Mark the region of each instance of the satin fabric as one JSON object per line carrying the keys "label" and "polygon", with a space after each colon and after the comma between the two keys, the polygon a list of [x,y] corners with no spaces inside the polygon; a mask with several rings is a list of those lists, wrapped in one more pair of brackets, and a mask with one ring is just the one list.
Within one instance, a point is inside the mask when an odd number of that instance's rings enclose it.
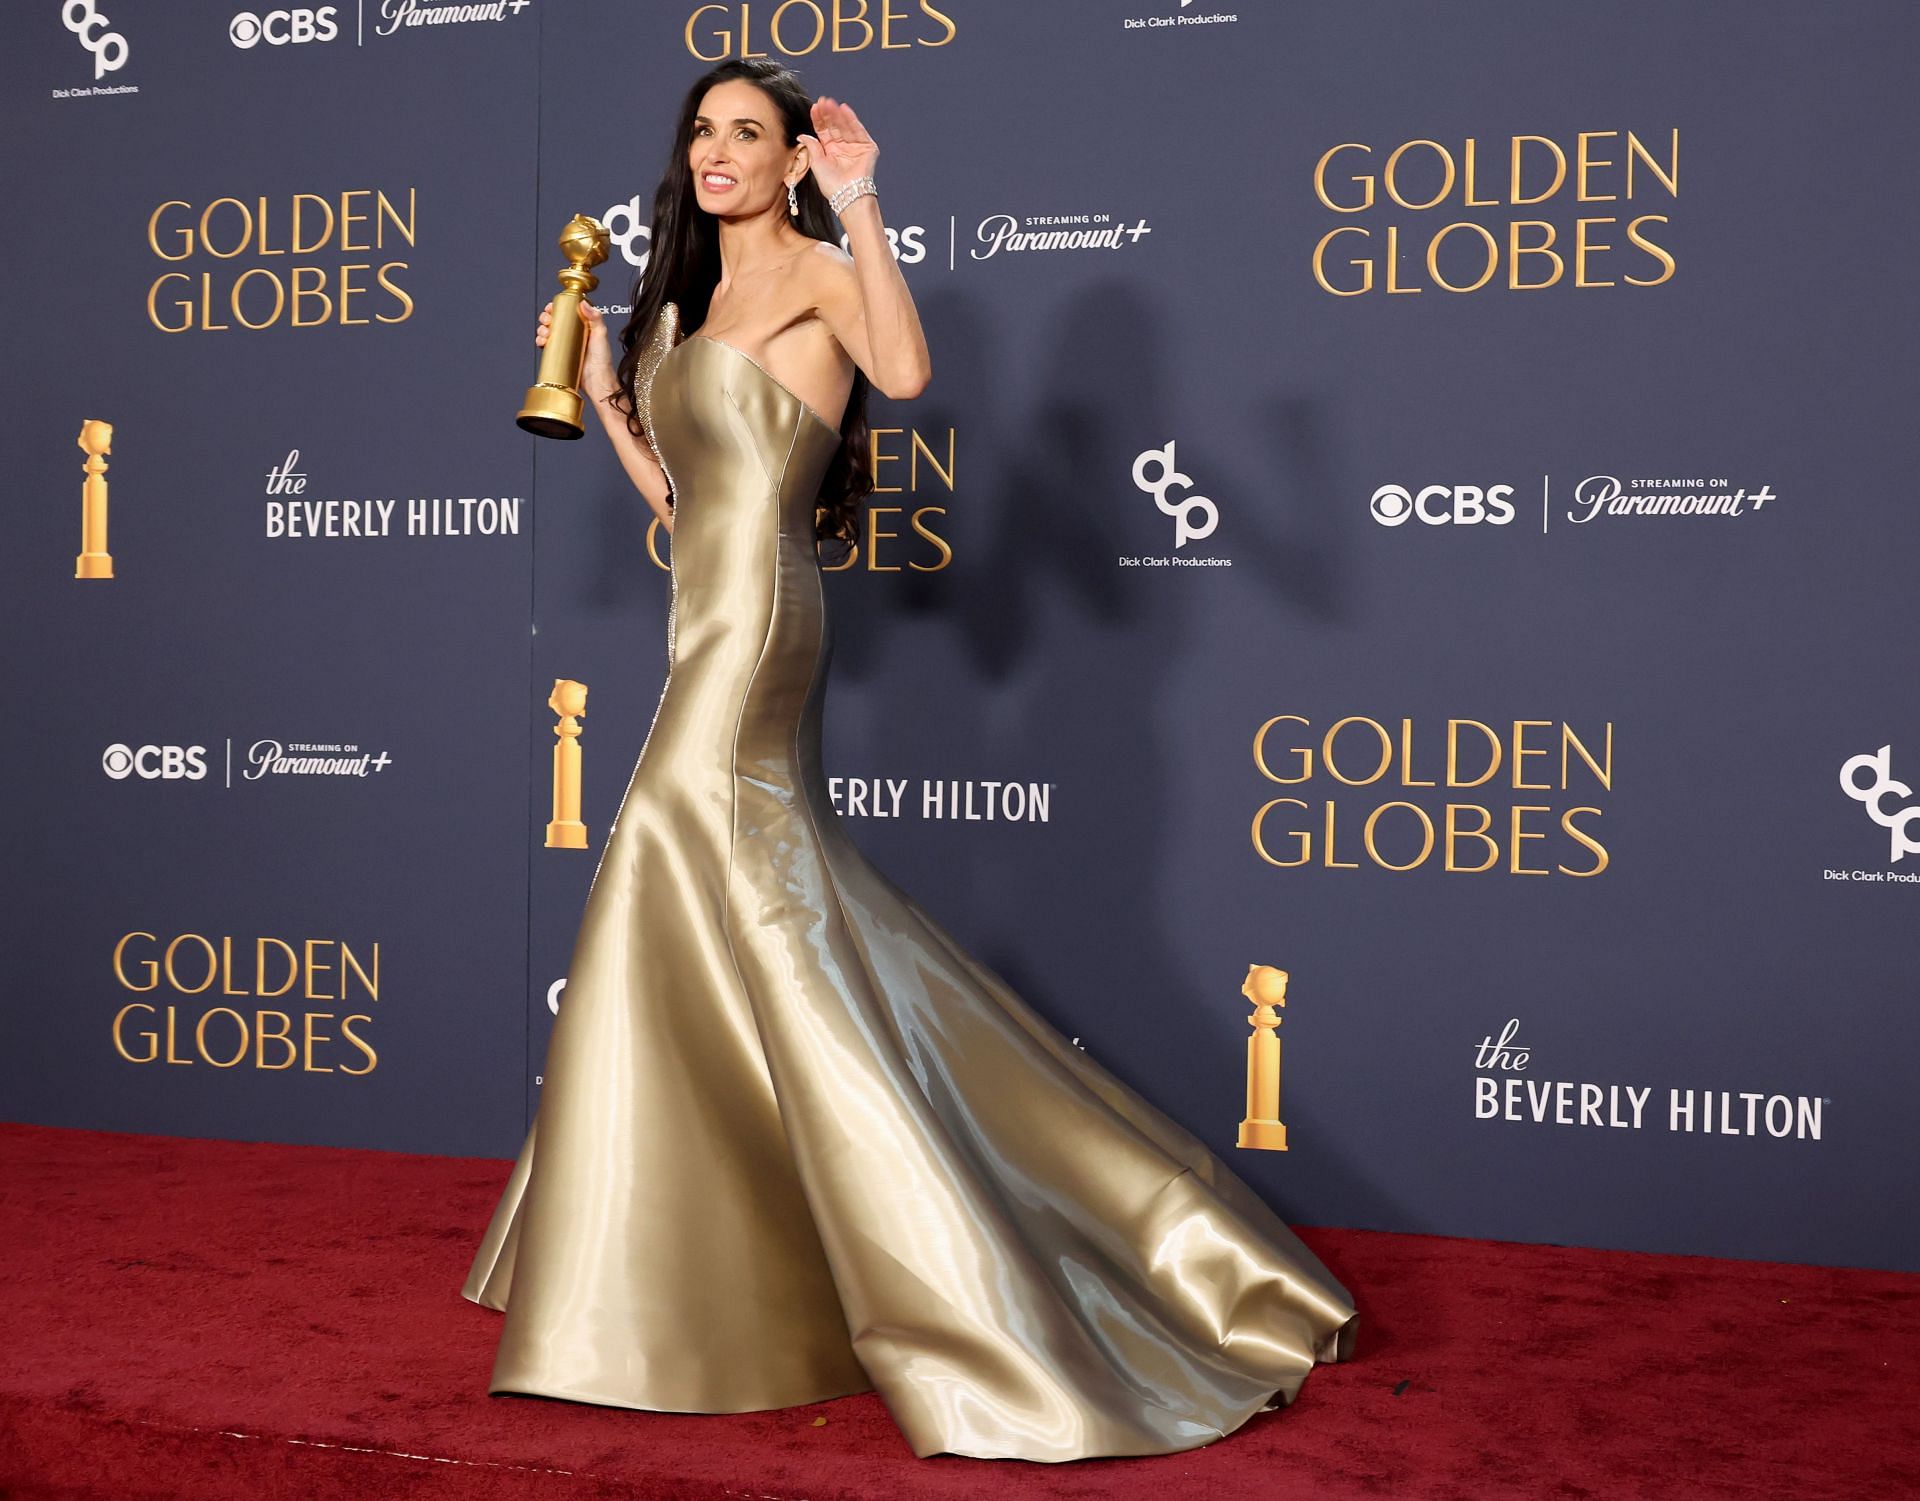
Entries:
{"label": "satin fabric", "polygon": [[744,352],[698,334],[673,344],[652,377],[652,438],[675,488],[668,682],[593,880],[552,1037],[536,1119],[472,1264],[463,1295],[505,1315],[489,1390],[659,1410],[737,1413],[877,1389],[915,1453],[1053,1460],[1180,1451],[1218,1439],[1267,1405],[1292,1400],[1314,1363],[1349,1357],[1357,1318],[1348,1293],[1261,1200],[1198,1141],[1062,1037],[859,852],[836,820],[820,761],[822,710],[831,646],[814,531],[815,496],[840,435]]}

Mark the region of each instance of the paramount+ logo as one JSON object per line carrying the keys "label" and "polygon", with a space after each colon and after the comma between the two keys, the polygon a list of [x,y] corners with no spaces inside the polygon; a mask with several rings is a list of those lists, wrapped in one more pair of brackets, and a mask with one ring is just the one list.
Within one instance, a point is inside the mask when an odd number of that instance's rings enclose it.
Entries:
{"label": "paramount+ logo", "polygon": [[1370,513],[1381,526],[1398,527],[1413,519],[1430,526],[1457,525],[1507,525],[1515,519],[1517,512],[1511,500],[1515,488],[1510,485],[1477,486],[1432,484],[1413,490],[1394,484],[1380,486],[1370,498]]}

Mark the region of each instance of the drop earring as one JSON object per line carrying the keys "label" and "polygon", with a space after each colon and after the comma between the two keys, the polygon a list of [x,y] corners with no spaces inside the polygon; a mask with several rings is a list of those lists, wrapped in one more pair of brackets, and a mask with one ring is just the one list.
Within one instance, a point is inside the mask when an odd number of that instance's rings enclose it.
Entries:
{"label": "drop earring", "polygon": [[788,200],[790,217],[797,218],[799,212],[796,189],[796,185],[790,182],[788,186]]}

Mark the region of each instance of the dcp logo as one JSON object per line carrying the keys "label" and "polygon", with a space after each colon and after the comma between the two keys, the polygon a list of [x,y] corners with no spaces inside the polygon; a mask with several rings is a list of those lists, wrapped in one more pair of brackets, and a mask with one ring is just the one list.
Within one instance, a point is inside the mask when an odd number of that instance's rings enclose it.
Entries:
{"label": "dcp logo", "polygon": [[64,0],[61,13],[64,26],[75,34],[84,48],[93,54],[95,80],[124,66],[129,56],[128,44],[120,34],[105,29],[112,23],[96,11],[95,0]]}
{"label": "dcp logo", "polygon": [[[1158,508],[1176,520],[1176,548],[1211,535],[1218,523],[1218,510],[1214,502],[1205,497],[1191,494],[1177,500],[1169,498],[1168,491],[1174,486],[1190,488],[1193,480],[1176,468],[1175,442],[1171,441],[1163,448],[1146,450],[1137,455],[1132,467],[1133,483],[1142,491],[1152,495]],[[1150,461],[1159,467],[1159,479],[1148,480],[1146,470]],[[1196,523],[1188,518],[1195,515],[1201,519]]]}
{"label": "dcp logo", "polygon": [[335,7],[325,6],[317,9],[307,8],[276,10],[260,15],[250,12],[242,12],[234,16],[229,27],[229,39],[237,48],[250,49],[263,41],[272,46],[334,40],[338,34]]}
{"label": "dcp logo", "polygon": [[1375,520],[1383,526],[1397,527],[1416,516],[1428,525],[1505,525],[1514,519],[1516,512],[1509,499],[1514,487],[1500,484],[1486,489],[1470,485],[1430,485],[1411,493],[1401,485],[1383,485],[1371,496],[1370,509]]}
{"label": "dcp logo", "polygon": [[650,257],[651,227],[642,220],[640,199],[638,195],[624,203],[617,204],[604,211],[600,218],[609,233],[609,238],[628,262],[644,274]]}
{"label": "dcp logo", "polygon": [[[1845,762],[1840,772],[1840,785],[1849,797],[1862,803],[1871,819],[1890,831],[1890,859],[1896,863],[1910,853],[1920,853],[1920,842],[1916,841],[1915,830],[1920,827],[1920,803],[1889,811],[1882,807],[1889,793],[1907,798],[1912,796],[1912,788],[1890,775],[1890,744],[1873,753],[1854,756]],[[1873,782],[1864,788],[1858,784],[1857,774],[1862,771],[1872,772]]]}
{"label": "dcp logo", "polygon": [[117,781],[134,775],[144,779],[177,779],[200,780],[207,775],[204,746],[149,746],[134,748],[121,742],[108,747],[102,758],[103,771]]}

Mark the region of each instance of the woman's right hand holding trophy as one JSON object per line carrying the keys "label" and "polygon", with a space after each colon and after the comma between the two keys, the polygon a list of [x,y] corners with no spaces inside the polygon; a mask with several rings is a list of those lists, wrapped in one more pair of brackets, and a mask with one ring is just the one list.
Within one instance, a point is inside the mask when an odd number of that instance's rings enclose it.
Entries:
{"label": "woman's right hand holding trophy", "polygon": [[[617,369],[611,357],[611,347],[604,316],[584,297],[577,305],[580,318],[586,329],[586,348],[580,388],[591,400],[602,400],[618,386]],[[539,317],[534,341],[537,347],[544,348],[548,340],[553,314],[553,303],[550,299]]]}

